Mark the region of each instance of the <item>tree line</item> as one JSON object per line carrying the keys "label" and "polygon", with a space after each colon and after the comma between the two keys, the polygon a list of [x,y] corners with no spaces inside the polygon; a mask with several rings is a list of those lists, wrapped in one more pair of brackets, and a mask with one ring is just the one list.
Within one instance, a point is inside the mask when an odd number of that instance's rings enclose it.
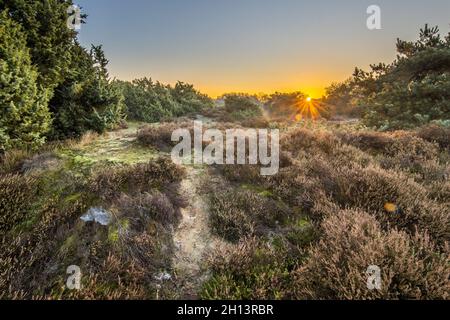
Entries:
{"label": "tree line", "polygon": [[[158,121],[166,117],[179,116],[212,103],[209,98],[196,91],[192,85],[179,82],[173,87],[154,82],[146,78],[130,82],[117,81],[110,78],[107,67],[108,62],[101,45],[85,48],[77,41],[77,31],[67,27],[68,14],[67,9],[73,4],[72,0],[0,0],[0,151],[16,148],[37,148],[49,140],[78,137],[88,130],[100,132],[116,127],[128,116],[133,119],[145,121]],[[82,23],[86,23],[87,16],[82,14]]]}

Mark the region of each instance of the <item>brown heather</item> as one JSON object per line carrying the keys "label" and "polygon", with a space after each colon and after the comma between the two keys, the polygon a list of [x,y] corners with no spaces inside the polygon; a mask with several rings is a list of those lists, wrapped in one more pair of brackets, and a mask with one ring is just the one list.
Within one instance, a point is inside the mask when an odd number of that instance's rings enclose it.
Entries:
{"label": "brown heather", "polygon": [[[429,237],[419,233],[409,236],[405,233],[396,230],[384,231],[374,218],[364,211],[344,210],[328,218],[321,224],[322,234],[319,243],[311,248],[307,261],[295,271],[295,298],[302,299],[448,299],[450,294],[450,262],[447,250],[439,254]],[[371,265],[380,266],[382,283],[381,290],[368,290],[366,270]]]}
{"label": "brown heather", "polygon": [[[450,276],[449,243],[450,237],[449,156],[445,141],[445,130],[424,128],[417,133],[404,131],[388,133],[373,132],[313,130],[298,128],[286,132],[281,139],[281,167],[277,175],[264,178],[258,175],[258,166],[222,166],[219,171],[232,187],[252,186],[257,194],[261,190],[287,209],[289,219],[276,226],[261,223],[257,215],[252,214],[259,204],[254,198],[248,195],[241,200],[236,193],[219,190],[211,194],[216,210],[212,215],[218,234],[226,239],[241,240],[227,250],[219,249],[210,262],[213,273],[212,279],[205,284],[202,296],[208,299],[287,299],[450,299]],[[366,270],[371,265],[380,266],[382,274],[382,291],[372,291],[367,288]],[[296,224],[302,226],[294,237],[285,229]],[[258,246],[244,237],[258,236]],[[256,231],[262,224],[265,228],[264,236]],[[271,248],[276,248],[281,255],[271,255]],[[261,261],[264,256],[270,256],[273,262]],[[272,210],[267,207],[263,214],[271,216]],[[268,270],[277,270],[268,276]],[[292,242],[297,236],[302,240]]]}

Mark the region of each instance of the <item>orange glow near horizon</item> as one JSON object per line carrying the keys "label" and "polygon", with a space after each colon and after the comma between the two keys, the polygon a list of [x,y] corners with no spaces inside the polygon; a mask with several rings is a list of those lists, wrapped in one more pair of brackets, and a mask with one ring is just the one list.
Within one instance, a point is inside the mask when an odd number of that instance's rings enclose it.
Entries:
{"label": "orange glow near horizon", "polygon": [[[172,72],[152,71],[141,73],[134,69],[126,70],[117,69],[110,73],[115,77],[122,80],[128,81],[150,75],[152,75],[151,78],[165,84],[175,85],[178,80],[188,83],[193,84],[196,89],[202,93],[206,94],[212,98],[217,98],[229,93],[245,93],[255,95],[270,95],[276,93],[283,93],[302,92],[308,95],[314,99],[321,99],[325,94],[325,89],[334,82],[344,81],[348,75],[347,73],[325,72],[303,72],[300,70],[288,74],[284,71],[280,71],[276,78],[269,77],[264,74],[259,77],[252,74],[225,74],[205,73],[205,71],[190,72],[170,71]],[[269,74],[274,71],[267,72]]]}
{"label": "orange glow near horizon", "polygon": [[[261,72],[259,77],[253,74],[241,74],[237,71],[236,74],[212,75],[208,74],[208,80],[197,75],[193,76],[189,75],[185,77],[180,75],[185,81],[193,84],[200,91],[214,98],[219,97],[227,93],[232,93],[265,94],[269,95],[277,92],[282,93],[302,92],[306,95],[308,95],[314,99],[321,99],[325,94],[325,89],[334,82],[344,81],[349,75],[343,72],[342,74],[330,71],[319,70],[303,71],[299,68],[292,71],[287,71],[285,67],[280,67],[280,71],[272,70]],[[275,77],[267,76],[273,73],[277,76]]]}
{"label": "orange glow near horizon", "polygon": [[177,81],[181,81],[192,84],[199,91],[213,98],[217,98],[229,93],[245,93],[255,95],[270,95],[276,93],[283,93],[302,92],[309,95],[314,99],[321,99],[325,94],[325,89],[334,82],[340,82],[346,79],[351,71],[346,69],[338,72],[331,70],[305,70],[300,66],[296,68],[287,67],[281,64],[274,68],[270,68],[266,71],[250,72],[240,71],[206,70],[203,68],[192,70],[188,67],[184,70],[164,70],[154,69],[146,71],[146,67],[141,66],[132,68],[112,68],[111,75],[122,80],[129,81],[151,75],[151,78],[162,83],[174,85]]}
{"label": "orange glow near horizon", "polygon": [[325,94],[325,86],[321,88],[304,88],[304,89],[300,87],[296,89],[295,86],[291,86],[284,88],[276,88],[272,89],[268,88],[263,90],[256,90],[258,89],[248,90],[242,89],[230,87],[231,88],[216,88],[198,85],[199,86],[194,85],[196,89],[212,98],[217,98],[222,96],[228,93],[244,93],[258,95],[266,94],[270,95],[276,92],[284,93],[288,93],[300,91],[306,94],[313,99],[318,99],[322,98]]}

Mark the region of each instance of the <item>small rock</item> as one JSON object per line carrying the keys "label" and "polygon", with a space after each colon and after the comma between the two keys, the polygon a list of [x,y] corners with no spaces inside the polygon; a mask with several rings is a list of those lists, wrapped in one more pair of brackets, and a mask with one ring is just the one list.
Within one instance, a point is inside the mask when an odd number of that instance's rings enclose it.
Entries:
{"label": "small rock", "polygon": [[104,209],[102,208],[98,208],[94,207],[89,209],[87,213],[80,218],[85,222],[95,222],[105,226],[109,225],[111,223],[112,217],[110,213]]}

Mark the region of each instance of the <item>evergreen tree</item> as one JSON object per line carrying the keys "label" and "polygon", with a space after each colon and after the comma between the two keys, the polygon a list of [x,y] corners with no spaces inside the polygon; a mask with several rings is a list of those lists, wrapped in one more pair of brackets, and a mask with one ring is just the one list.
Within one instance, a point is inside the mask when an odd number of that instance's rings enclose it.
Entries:
{"label": "evergreen tree", "polygon": [[72,72],[71,66],[71,62],[73,55],[78,53],[73,52],[74,41],[78,32],[67,27],[68,14],[67,9],[73,4],[72,0],[0,0],[0,11],[8,10],[12,19],[21,25],[26,35],[26,40],[27,46],[30,50],[32,64],[38,67],[38,83],[46,88],[53,89],[63,82],[67,75]]}
{"label": "evergreen tree", "polygon": [[413,128],[434,121],[450,124],[450,44],[449,37],[442,39],[439,33],[438,27],[430,28],[426,25],[420,31],[419,40],[412,42],[397,40],[398,59],[389,67],[385,69],[375,80],[377,90],[367,95],[365,99],[361,99],[361,104],[366,111],[364,120],[367,125],[377,127],[384,130],[391,129]]}
{"label": "evergreen tree", "polygon": [[49,94],[48,90],[39,88],[37,84],[38,76],[37,70],[32,66],[29,51],[26,46],[26,37],[20,26],[11,19],[8,11],[3,11],[0,15],[0,150],[5,150],[10,148],[31,147],[36,147],[45,143],[45,134],[49,130],[50,122],[50,115],[47,105]]}
{"label": "evergreen tree", "polygon": [[107,61],[101,48],[93,46],[90,53],[76,42],[73,49],[74,55],[72,73],[67,77],[63,83],[56,88],[54,96],[50,102],[50,107],[55,119],[52,133],[52,137],[57,138],[74,137],[79,136],[87,130],[92,130],[100,132],[113,127],[121,121],[124,117],[124,112],[123,97],[121,92],[117,87],[113,85],[108,77],[107,68]]}

